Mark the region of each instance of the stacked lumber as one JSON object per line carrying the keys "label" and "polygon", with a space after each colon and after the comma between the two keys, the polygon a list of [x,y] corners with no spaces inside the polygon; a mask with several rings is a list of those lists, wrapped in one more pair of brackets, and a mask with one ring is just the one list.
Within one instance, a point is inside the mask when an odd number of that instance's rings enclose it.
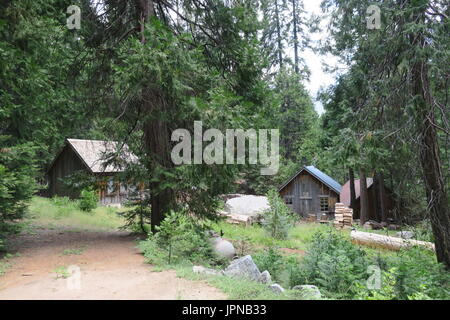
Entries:
{"label": "stacked lumber", "polygon": [[335,227],[341,229],[346,228],[350,228],[352,227],[353,219],[353,211],[352,209],[347,207],[342,203],[336,203],[335,208],[335,218],[334,223]]}
{"label": "stacked lumber", "polygon": [[396,237],[386,236],[378,234],[356,231],[351,231],[351,238],[353,243],[374,247],[379,247],[394,250],[398,250],[409,247],[414,246],[421,246],[426,248],[430,250],[435,250],[435,247],[433,243],[415,240],[409,239],[404,239]]}

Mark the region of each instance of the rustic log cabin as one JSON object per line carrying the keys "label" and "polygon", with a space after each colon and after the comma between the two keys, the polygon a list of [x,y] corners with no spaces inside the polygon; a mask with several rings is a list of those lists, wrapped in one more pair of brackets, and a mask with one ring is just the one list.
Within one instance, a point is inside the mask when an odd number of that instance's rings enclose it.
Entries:
{"label": "rustic log cabin", "polygon": [[[382,218],[380,202],[380,197],[377,182],[371,178],[367,178],[368,208],[368,220],[373,220],[379,222],[383,220]],[[386,217],[389,219],[394,219],[394,214],[395,204],[393,195],[391,190],[385,187],[386,199],[385,198]],[[360,219],[360,187],[360,179],[354,179],[355,191],[355,203],[353,207],[353,219]],[[341,190],[340,197],[341,202],[348,207],[352,207],[351,202],[350,180],[344,184]]]}
{"label": "rustic log cabin", "polygon": [[285,203],[296,213],[304,217],[309,217],[309,215],[315,215],[319,220],[323,214],[330,215],[334,213],[335,204],[339,201],[339,196],[341,189],[341,185],[333,179],[318,169],[313,166],[305,166],[284,184],[279,189],[280,196],[284,199]]}
{"label": "rustic log cabin", "polygon": [[137,161],[137,157],[130,151],[127,145],[121,145],[114,141],[67,139],[65,145],[50,165],[47,174],[47,179],[48,187],[46,195],[50,197],[55,196],[66,196],[74,199],[79,197],[79,190],[67,187],[63,180],[78,173],[84,173],[95,178],[100,205],[117,205],[122,204],[128,199],[131,194],[143,195],[143,185],[138,186],[120,181],[119,174],[124,171],[124,163]]}

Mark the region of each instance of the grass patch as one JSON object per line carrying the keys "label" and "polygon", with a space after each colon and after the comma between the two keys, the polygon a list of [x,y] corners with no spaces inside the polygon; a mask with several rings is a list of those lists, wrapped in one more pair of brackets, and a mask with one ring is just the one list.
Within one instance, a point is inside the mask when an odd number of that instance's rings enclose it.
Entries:
{"label": "grass patch", "polygon": [[61,278],[65,279],[69,277],[70,275],[70,274],[67,267],[65,266],[59,266],[52,271],[55,273],[56,273],[56,279]]}
{"label": "grass patch", "polygon": [[282,248],[305,250],[308,244],[311,240],[314,233],[318,231],[325,231],[330,229],[331,226],[312,223],[307,223],[301,222],[289,231],[288,239],[284,240],[278,240],[268,236],[265,230],[261,226],[255,225],[248,226],[232,224],[225,222],[220,222],[213,225],[213,229],[217,232],[223,231],[224,235],[224,238],[232,240],[234,242],[247,241],[258,248],[265,247],[272,247],[274,246]]}
{"label": "grass patch", "polygon": [[58,198],[50,199],[39,197],[33,197],[30,205],[29,212],[27,216],[27,221],[37,224],[49,226],[53,228],[63,226],[78,229],[113,230],[117,229],[125,224],[124,219],[116,213],[128,210],[128,208],[119,209],[110,207],[101,206],[89,212],[85,212],[79,209],[77,202],[66,198]]}
{"label": "grass patch", "polygon": [[72,249],[65,249],[62,253],[62,255],[81,255],[83,253],[84,249],[85,248],[76,248]]}

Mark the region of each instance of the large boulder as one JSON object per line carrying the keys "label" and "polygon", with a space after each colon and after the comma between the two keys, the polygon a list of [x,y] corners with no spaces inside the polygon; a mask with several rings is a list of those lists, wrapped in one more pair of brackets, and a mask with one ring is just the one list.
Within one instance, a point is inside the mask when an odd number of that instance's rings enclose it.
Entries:
{"label": "large boulder", "polygon": [[212,238],[212,240],[211,241],[214,253],[221,258],[230,259],[234,258],[234,257],[236,253],[235,249],[232,243],[219,237],[215,237],[217,238]]}
{"label": "large boulder", "polygon": [[270,284],[272,282],[270,273],[266,270],[261,273],[259,278],[258,281],[259,282],[266,284]]}
{"label": "large boulder", "polygon": [[248,255],[238,259],[232,261],[230,265],[223,271],[226,276],[235,277],[246,278],[250,280],[257,281],[260,277],[261,273],[250,255]]}
{"label": "large boulder", "polygon": [[275,284],[270,285],[269,288],[271,290],[275,293],[280,294],[284,292],[286,290],[278,284],[275,283]]}
{"label": "large boulder", "polygon": [[311,285],[298,285],[294,287],[291,289],[300,291],[302,298],[309,300],[316,300],[321,298],[321,293],[319,289],[315,286]]}
{"label": "large boulder", "polygon": [[225,211],[230,214],[252,216],[256,216],[262,213],[270,208],[269,203],[267,197],[263,196],[245,195],[241,195],[243,196],[233,198],[226,201],[225,207]]}

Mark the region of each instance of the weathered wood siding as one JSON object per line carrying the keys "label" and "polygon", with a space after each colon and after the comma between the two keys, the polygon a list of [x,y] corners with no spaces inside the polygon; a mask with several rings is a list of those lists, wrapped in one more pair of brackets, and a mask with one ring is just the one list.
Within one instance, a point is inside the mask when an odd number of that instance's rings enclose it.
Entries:
{"label": "weathered wood siding", "polygon": [[292,205],[287,205],[292,208],[294,212],[306,217],[310,214],[315,214],[320,215],[322,212],[320,202],[322,197],[328,199],[328,205],[329,209],[328,212],[334,212],[335,205],[338,200],[338,195],[327,186],[306,171],[303,171],[284,188],[280,191],[280,195],[283,199],[292,198]]}
{"label": "weathered wood siding", "polygon": [[48,194],[50,197],[55,195],[62,196],[67,196],[71,198],[77,198],[79,194],[66,188],[62,182],[61,179],[65,178],[79,170],[87,171],[85,166],[79,158],[75,153],[69,146],[65,146],[61,153],[58,156],[48,173],[48,181],[49,185]]}

